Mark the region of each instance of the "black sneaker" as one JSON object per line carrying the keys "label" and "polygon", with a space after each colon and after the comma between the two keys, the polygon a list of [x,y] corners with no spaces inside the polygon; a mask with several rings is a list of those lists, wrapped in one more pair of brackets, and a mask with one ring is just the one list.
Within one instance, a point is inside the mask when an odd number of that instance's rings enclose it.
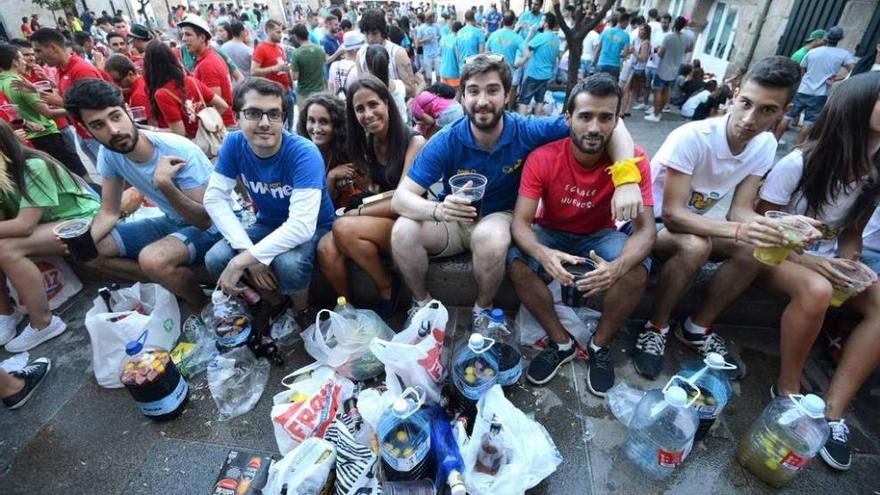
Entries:
{"label": "black sneaker", "polygon": [[573,360],[576,352],[576,347],[573,341],[570,349],[566,351],[560,351],[558,345],[555,341],[550,341],[545,349],[540,352],[531,362],[526,374],[528,381],[536,385],[543,385],[550,381],[556,374],[562,365]]}
{"label": "black sneaker", "polygon": [[820,452],[821,457],[831,468],[842,471],[850,470],[852,457],[851,452],[848,442],[849,429],[844,420],[842,419],[835,421],[829,420],[830,434],[828,439]]}
{"label": "black sneaker", "polygon": [[704,357],[711,352],[719,353],[727,363],[735,365],[737,369],[725,371],[731,380],[738,380],[744,378],[746,373],[746,369],[745,365],[739,357],[728,351],[724,339],[710,330],[704,335],[694,335],[688,332],[684,331],[683,326],[680,322],[675,328],[674,333],[677,339],[688,347],[697,352]]}
{"label": "black sneaker", "polygon": [[294,319],[299,327],[303,331],[315,324],[318,312],[311,306],[306,308],[295,313]]}
{"label": "black sneaker", "polygon": [[652,325],[647,325],[638,336],[635,346],[635,354],[633,362],[635,368],[640,375],[652,380],[656,378],[662,370],[666,341],[666,336],[661,333],[660,330]]}
{"label": "black sneaker", "polygon": [[9,373],[12,376],[24,380],[25,384],[22,390],[11,396],[3,399],[3,403],[8,409],[13,410],[20,408],[25,404],[43,381],[45,377],[51,369],[51,361],[47,358],[38,358],[30,364],[19,370]]}
{"label": "black sneaker", "polygon": [[606,393],[614,384],[615,378],[610,346],[603,346],[594,351],[591,345],[588,345],[589,363],[589,367],[586,379],[587,386],[592,393],[600,397],[604,397]]}

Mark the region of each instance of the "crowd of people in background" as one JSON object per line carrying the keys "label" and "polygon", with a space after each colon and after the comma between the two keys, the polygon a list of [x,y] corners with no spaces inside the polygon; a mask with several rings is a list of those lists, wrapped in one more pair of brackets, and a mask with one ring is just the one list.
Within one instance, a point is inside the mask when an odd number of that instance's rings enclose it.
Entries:
{"label": "crowd of people in background", "polygon": [[[275,304],[291,304],[303,329],[316,317],[308,292],[316,268],[338,295],[351,296],[347,263],[357,264],[375,283],[381,317],[394,315],[404,283],[412,295],[410,314],[432,300],[425,280],[430,260],[470,252],[477,291],[472,322],[487,317],[507,271],[522,302],[550,336],[550,343],[529,365],[527,379],[545,385],[575,353],[576,344],[556,315],[547,280],[575,286],[587,296],[604,293],[604,311],[589,345],[588,389],[602,397],[615,383],[610,341],[638,304],[655,261],[663,261],[651,315],[635,344],[634,363],[639,374],[654,380],[660,373],[669,333],[698,354],[717,352],[736,367],[732,377],[743,379],[747,366],[711,328],[715,318],[754,282],[789,297],[781,322],[780,373],[770,395],[800,393],[803,364],[821,328],[834,288],[853,283],[840,268],[845,259],[861,259],[880,272],[877,157],[880,149],[880,72],[850,76],[851,54],[838,46],[843,29],[815,30],[793,57],[767,57],[726,75],[707,73],[696,57],[688,19],[650,9],[645,16],[619,8],[600,18],[592,2],[564,6],[532,0],[522,14],[479,5],[463,12],[444,7],[324,5],[317,11],[296,7],[287,19],[270,18],[267,5],[172,8],[167,31],[132,22],[119,12],[62,17],[56,28],[42,27],[36,15],[21,20],[22,37],[0,43],[0,271],[26,302],[30,322],[18,333],[23,314],[0,283],[0,342],[11,352],[26,351],[64,332],[67,324],[49,311],[34,257],[66,253],[52,228],[70,218],[89,218],[98,257],[88,265],[117,277],[158,282],[177,295],[194,315],[184,324],[197,326],[208,299],[201,287],[200,266],[226,293],[239,294],[245,282]],[[880,362],[880,287],[874,285],[845,304],[859,315],[825,398],[832,432],[821,456],[834,468],[849,469],[851,459],[844,413],[852,397]],[[812,226],[808,246],[777,266],[761,265],[751,250],[786,246],[780,225],[762,215],[772,209],[800,215]],[[622,122],[636,112],[655,123],[674,107],[690,122],[673,130],[650,160]],[[51,365],[43,359],[16,375],[0,374],[0,393],[8,407],[20,407]],[[697,311],[673,324],[671,313],[707,259],[722,260]],[[449,178],[461,172],[479,173],[488,180],[480,209],[450,190]],[[565,32],[584,16],[595,21],[572,68]],[[802,121],[797,148],[777,162],[777,139],[795,122]],[[146,219],[125,220],[130,201],[154,204],[160,214]],[[727,197],[733,197],[726,218],[703,215]],[[594,269],[576,281],[564,266],[588,263]],[[577,71],[577,85],[568,87],[568,71]],[[390,257],[402,277],[389,270]]]}

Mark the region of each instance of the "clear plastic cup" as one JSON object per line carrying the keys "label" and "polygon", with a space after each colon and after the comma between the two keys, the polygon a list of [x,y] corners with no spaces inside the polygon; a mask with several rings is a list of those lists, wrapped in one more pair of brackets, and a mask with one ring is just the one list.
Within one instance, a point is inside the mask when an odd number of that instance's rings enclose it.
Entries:
{"label": "clear plastic cup", "polygon": [[136,106],[130,108],[131,115],[134,122],[140,125],[147,125],[148,121],[146,110],[146,108],[141,106]]}
{"label": "clear plastic cup", "polygon": [[449,178],[449,184],[453,195],[461,197],[469,201],[471,206],[475,207],[478,217],[481,213],[481,208],[486,186],[488,181],[484,175],[473,173],[460,173]]}
{"label": "clear plastic cup", "polygon": [[67,245],[71,255],[80,262],[87,262],[97,258],[98,254],[96,246],[90,231],[91,224],[91,220],[87,218],[78,218],[63,222],[55,226],[53,230],[56,236],[63,241]]}
{"label": "clear plastic cup", "polygon": [[40,92],[51,92],[52,90],[52,86],[51,82],[45,80],[42,80],[38,81],[33,84],[36,89]]}
{"label": "clear plastic cup", "polygon": [[563,267],[574,277],[574,282],[568,286],[562,287],[562,303],[570,307],[579,307],[583,305],[585,301],[583,294],[578,290],[576,285],[577,281],[585,277],[587,273],[596,269],[596,264],[590,259],[586,259],[584,263],[576,264],[568,264]]}
{"label": "clear plastic cup", "polygon": [[753,255],[758,261],[770,266],[778,266],[785,260],[791,251],[803,245],[804,240],[813,229],[812,225],[798,216],[779,211],[768,211],[763,215],[767,218],[775,221],[783,227],[783,232],[786,238],[786,245],[775,247],[758,247],[754,248]]}
{"label": "clear plastic cup", "polygon": [[860,262],[849,260],[839,260],[842,262],[835,266],[842,274],[854,281],[852,287],[834,287],[831,302],[831,307],[839,307],[849,298],[862,292],[877,281],[877,276],[871,268]]}

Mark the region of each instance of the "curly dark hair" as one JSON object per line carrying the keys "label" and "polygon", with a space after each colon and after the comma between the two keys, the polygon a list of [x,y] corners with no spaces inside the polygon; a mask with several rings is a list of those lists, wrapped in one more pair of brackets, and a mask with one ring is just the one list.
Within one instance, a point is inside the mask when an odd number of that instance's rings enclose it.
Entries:
{"label": "curly dark hair", "polygon": [[372,8],[364,11],[358,25],[359,29],[365,36],[374,31],[378,31],[382,34],[383,38],[388,38],[389,28],[385,18],[384,10]]}
{"label": "curly dark hair", "polygon": [[313,105],[318,105],[326,109],[330,116],[333,132],[333,138],[328,147],[328,159],[325,165],[328,171],[339,164],[349,162],[347,144],[347,133],[345,107],[344,101],[329,93],[323,92],[312,95],[303,102],[298,121],[296,131],[302,137],[309,139],[306,127],[309,108]]}

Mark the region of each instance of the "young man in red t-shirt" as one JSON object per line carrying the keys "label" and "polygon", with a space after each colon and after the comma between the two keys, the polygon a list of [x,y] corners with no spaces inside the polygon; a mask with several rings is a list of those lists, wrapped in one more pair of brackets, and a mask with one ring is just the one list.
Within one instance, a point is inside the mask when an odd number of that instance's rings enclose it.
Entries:
{"label": "young man in red t-shirt", "polygon": [[[615,188],[607,169],[612,165],[606,149],[618,120],[621,92],[616,81],[606,75],[596,75],[588,78],[575,86],[569,98],[566,119],[571,129],[570,137],[541,146],[528,156],[523,170],[512,225],[513,246],[509,253],[510,275],[519,298],[551,338],[549,344],[530,364],[526,377],[533,383],[541,385],[550,381],[562,365],[575,357],[575,343],[558,318],[551,293],[539,274],[543,273],[560,282],[566,291],[572,286],[585,298],[604,292],[603,312],[596,331],[588,344],[589,362],[587,385],[592,393],[601,396],[615,383],[609,343],[640,300],[647,280],[651,260],[649,256],[657,235],[653,217],[650,166],[643,150],[636,146],[634,156],[643,158],[637,165],[641,177],[639,183],[645,209],[636,217],[631,235],[618,231],[612,219],[611,201]],[[596,264],[585,276],[575,279],[565,265]]]}
{"label": "young man in red t-shirt", "polygon": [[257,46],[253,53],[250,72],[253,77],[262,77],[277,82],[283,86],[288,96],[288,114],[286,118],[286,125],[289,131],[293,124],[293,108],[295,103],[290,92],[292,86],[289,71],[290,71],[284,50],[280,45],[283,33],[283,27],[278,21],[270,20],[266,22],[265,29],[268,39]]}
{"label": "young man in red t-shirt", "polygon": [[23,36],[25,39],[29,39],[32,34],[33,31],[29,25],[27,17],[22,17],[22,23],[20,28]]}
{"label": "young man in red t-shirt", "polygon": [[[76,80],[86,78],[96,78],[109,81],[109,77],[104,73],[75,54],[67,51],[65,38],[59,31],[49,28],[42,28],[35,31],[31,37],[31,43],[35,53],[46,65],[58,68],[58,76],[57,85],[58,93],[52,92],[41,93],[42,100],[53,107],[63,107],[63,96],[67,90]],[[82,150],[87,154],[93,163],[97,164],[97,154],[101,145],[95,141],[88,132],[79,125],[76,125],[77,136],[79,137]]]}
{"label": "young man in red t-shirt", "polygon": [[189,14],[178,25],[181,32],[181,41],[196,58],[195,66],[191,75],[210,88],[212,92],[221,96],[228,106],[227,110],[222,113],[224,125],[228,128],[236,125],[232,110],[232,90],[229,69],[224,61],[210,46],[211,30],[209,25],[201,18],[193,14]]}
{"label": "young man in red t-shirt", "polygon": [[146,87],[144,77],[140,76],[134,64],[128,57],[119,54],[115,54],[108,59],[105,64],[105,69],[112,80],[123,92],[126,102],[130,109],[137,107],[141,107],[145,109],[147,119],[152,121],[150,101],[146,91]]}

